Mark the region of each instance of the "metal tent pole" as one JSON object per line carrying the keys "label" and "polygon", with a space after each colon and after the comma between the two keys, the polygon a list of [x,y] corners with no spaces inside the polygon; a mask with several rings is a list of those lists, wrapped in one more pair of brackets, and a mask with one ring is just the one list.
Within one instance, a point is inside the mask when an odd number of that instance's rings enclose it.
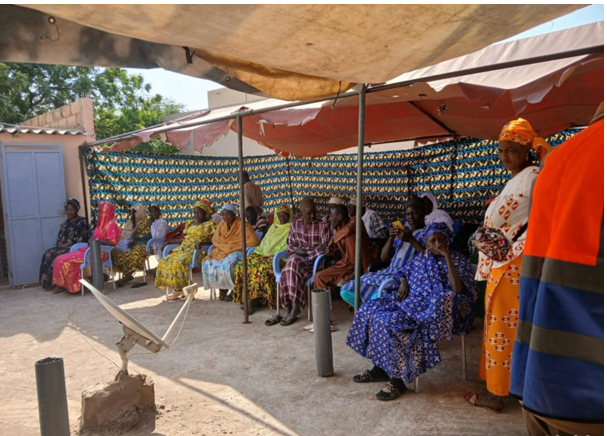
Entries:
{"label": "metal tent pole", "polygon": [[246,250],[247,252],[246,239],[246,223],[244,205],[244,185],[243,174],[244,170],[243,165],[243,139],[242,118],[239,114],[236,119],[237,119],[238,151],[239,174],[240,194],[240,212],[242,240],[242,252],[243,258],[242,262],[243,278],[243,293],[244,315],[244,319],[243,323],[247,324],[250,323],[248,309],[248,280],[247,259]]}
{"label": "metal tent pole", "polygon": [[84,154],[84,147],[80,145],[79,150],[80,171],[81,179],[82,191],[83,199],[83,203],[85,215],[87,222],[89,222],[89,206],[86,191],[86,185],[85,168],[86,164]]}
{"label": "metal tent pole", "polygon": [[363,230],[362,223],[362,185],[363,169],[364,147],[365,121],[365,106],[367,85],[363,83],[359,96],[358,142],[357,171],[356,202],[356,236],[355,259],[355,311],[359,309],[360,289],[360,281],[362,261],[362,234]]}

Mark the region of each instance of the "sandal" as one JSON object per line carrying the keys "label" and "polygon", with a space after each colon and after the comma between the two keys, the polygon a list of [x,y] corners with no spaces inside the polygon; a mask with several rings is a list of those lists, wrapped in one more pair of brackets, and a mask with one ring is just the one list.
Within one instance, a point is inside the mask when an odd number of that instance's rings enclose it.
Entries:
{"label": "sandal", "polygon": [[385,382],[390,380],[390,378],[388,377],[373,378],[373,377],[370,370],[366,370],[358,374],[353,377],[353,381],[356,383],[360,383],[381,382]]}
{"label": "sandal", "polygon": [[502,411],[503,407],[499,409],[495,409],[485,405],[480,404],[478,401],[479,398],[482,393],[469,393],[464,396],[464,399],[472,405],[476,407],[479,407],[492,412],[495,413],[499,413]]}
{"label": "sandal", "polygon": [[179,299],[184,299],[185,295],[182,291],[176,292],[177,291],[173,291],[167,298],[167,301],[175,301]]}
{"label": "sandal", "polygon": [[391,383],[393,382],[388,382],[376,395],[376,399],[383,401],[390,401],[396,399],[405,393],[406,391],[401,392]]}
{"label": "sandal", "polygon": [[135,283],[131,285],[131,288],[135,289],[136,288],[143,287],[141,286],[146,286],[147,284],[147,282],[137,282],[139,283]]}
{"label": "sandal", "polygon": [[287,316],[280,321],[280,325],[283,326],[289,326],[291,325],[298,319],[297,316]]}
{"label": "sandal", "polygon": [[272,326],[281,322],[282,318],[282,316],[278,315],[272,316],[274,317],[269,318],[265,321],[265,325],[268,326]]}

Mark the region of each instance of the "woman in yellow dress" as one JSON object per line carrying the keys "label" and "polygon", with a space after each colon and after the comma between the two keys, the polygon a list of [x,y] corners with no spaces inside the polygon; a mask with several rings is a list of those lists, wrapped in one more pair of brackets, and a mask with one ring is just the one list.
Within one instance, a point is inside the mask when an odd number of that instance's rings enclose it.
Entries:
{"label": "woman in yellow dress", "polygon": [[128,282],[133,280],[133,275],[135,271],[142,271],[145,267],[145,263],[148,257],[146,250],[146,243],[151,237],[151,221],[147,216],[147,211],[144,205],[137,204],[132,207],[130,219],[122,229],[122,239],[118,245],[111,251],[112,263],[114,271],[122,273],[124,277],[116,282],[118,287],[122,287]]}
{"label": "woman in yellow dress", "polygon": [[[278,252],[287,249],[287,238],[293,218],[293,212],[288,206],[284,205],[275,210],[275,219],[260,244],[251,255],[247,257],[248,286],[249,300],[249,314],[253,313],[252,303],[254,299],[262,304],[270,306],[274,305],[276,300],[276,282],[273,270],[273,257]],[[234,294],[233,301],[243,305],[243,284],[242,261],[238,261],[234,269]]]}
{"label": "woman in yellow dress", "polygon": [[[182,288],[189,285],[189,266],[191,262],[194,251],[201,248],[203,244],[209,244],[211,239],[215,232],[216,226],[211,217],[214,211],[209,200],[203,199],[195,204],[193,210],[194,219],[187,222],[184,231],[185,237],[180,246],[176,248],[166,257],[159,262],[156,274],[155,287],[162,290],[166,287],[173,289],[173,291],[167,300],[171,301],[185,297]],[[203,256],[207,253],[199,253]]]}

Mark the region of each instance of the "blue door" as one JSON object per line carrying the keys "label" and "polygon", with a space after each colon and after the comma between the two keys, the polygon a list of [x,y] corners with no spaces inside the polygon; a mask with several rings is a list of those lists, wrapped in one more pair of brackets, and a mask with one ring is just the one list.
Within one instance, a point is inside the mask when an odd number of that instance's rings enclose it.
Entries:
{"label": "blue door", "polygon": [[61,144],[2,144],[2,186],[8,251],[9,279],[11,286],[25,285],[38,282],[41,257],[45,250],[54,246],[61,223],[65,220],[63,205],[65,201],[65,184]]}

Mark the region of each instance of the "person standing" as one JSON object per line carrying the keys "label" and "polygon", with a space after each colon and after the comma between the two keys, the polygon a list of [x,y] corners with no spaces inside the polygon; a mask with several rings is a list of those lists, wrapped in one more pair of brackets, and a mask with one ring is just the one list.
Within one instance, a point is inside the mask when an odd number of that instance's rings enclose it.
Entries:
{"label": "person standing", "polygon": [[258,185],[257,185],[251,181],[248,172],[243,171],[242,176],[243,181],[244,197],[244,206],[241,205],[241,210],[243,214],[247,207],[251,206],[262,207],[264,203],[263,196],[262,192]]}
{"label": "person standing", "polygon": [[604,216],[604,128],[603,105],[588,128],[574,136],[548,155],[534,189],[520,285],[520,321],[514,346],[510,392],[521,400],[528,431],[531,436],[548,435],[604,435],[604,341],[604,250],[603,246]]}
{"label": "person standing", "polygon": [[482,229],[476,232],[480,235],[485,230],[485,252],[481,249],[476,277],[478,281],[486,280],[484,328],[479,371],[479,377],[486,382],[488,393],[468,393],[465,397],[472,405],[497,412],[503,410],[503,398],[509,395],[512,351],[518,321],[519,307],[519,285],[523,251],[526,239],[526,226],[528,221],[532,186],[539,172],[539,167],[533,164],[530,153],[533,148],[540,159],[550,147],[543,138],[539,137],[526,120],[520,118],[505,124],[499,136],[498,153],[500,161],[511,174],[511,178],[497,197],[489,206],[486,212]]}

